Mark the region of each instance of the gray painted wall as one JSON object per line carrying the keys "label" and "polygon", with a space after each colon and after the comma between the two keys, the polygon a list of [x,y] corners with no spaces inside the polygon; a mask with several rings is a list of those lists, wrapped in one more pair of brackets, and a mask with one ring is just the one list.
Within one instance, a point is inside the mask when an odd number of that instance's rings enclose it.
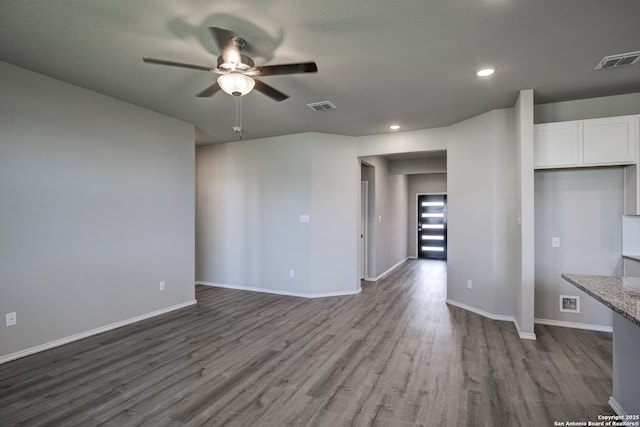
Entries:
{"label": "gray painted wall", "polygon": [[389,172],[392,174],[403,174],[410,175],[414,174],[437,173],[446,173],[446,157],[442,156],[443,157],[425,158],[405,159],[391,160],[389,163]]}
{"label": "gray painted wall", "polygon": [[447,181],[446,173],[431,173],[427,174],[408,175],[408,217],[407,240],[407,252],[409,257],[417,257],[417,194],[443,194],[447,192]]}
{"label": "gray painted wall", "polygon": [[544,123],[597,118],[636,114],[640,113],[640,92],[626,94],[569,101],[554,103],[536,105],[534,116],[535,123]]}
{"label": "gray painted wall", "polygon": [[375,191],[373,205],[373,218],[375,238],[375,269],[372,273],[372,279],[381,275],[400,262],[407,258],[407,234],[408,210],[407,175],[392,175],[389,170],[389,162],[386,158],[378,156],[360,158],[374,168]]}
{"label": "gray painted wall", "polygon": [[[193,300],[194,290],[194,127],[180,121],[4,63],[0,62],[0,255],[0,313],[17,312],[18,325],[8,328],[0,327],[0,356],[10,354]],[[159,292],[159,280],[166,280],[166,291]]]}
{"label": "gray painted wall", "polygon": [[360,289],[360,280],[358,266],[358,245],[359,241],[358,224],[360,209],[360,183],[358,179],[360,172],[360,163],[356,154],[356,143],[354,138],[322,134],[312,134],[311,159],[311,240],[310,255],[311,289],[314,294],[352,292]]}
{"label": "gray painted wall", "polygon": [[[294,292],[310,292],[310,223],[300,223],[300,215],[311,215],[311,182],[310,167],[311,142],[307,134],[296,137],[275,138],[202,146],[197,148],[197,169],[196,280],[231,285]],[[289,270],[294,270],[295,278],[289,278]]]}
{"label": "gray painted wall", "polygon": [[[328,293],[355,292],[360,288],[357,273],[357,217],[359,210],[359,169],[355,140],[349,137],[310,133],[198,147],[197,155],[197,277],[199,281],[311,296]],[[301,223],[300,215],[309,215],[310,223]],[[289,277],[290,270],[294,270],[294,278]]]}
{"label": "gray painted wall", "polygon": [[[514,315],[514,306],[516,275],[515,264],[518,251],[516,237],[517,231],[515,193],[514,109],[492,111],[457,124],[450,127],[447,152],[447,184],[449,221],[448,282],[447,292],[448,298],[493,314],[509,316]],[[467,280],[472,280],[474,289],[467,289]]]}
{"label": "gray painted wall", "polygon": [[[592,274],[622,276],[622,257],[623,167],[609,167],[605,168],[535,171],[535,290],[535,318],[547,319],[606,326],[611,326],[611,311],[606,307],[562,279],[560,273]],[[559,312],[558,299],[560,294],[577,295],[581,297],[581,314]],[[560,237],[561,247],[551,248],[551,237]]]}
{"label": "gray painted wall", "polygon": [[444,150],[447,150],[447,140],[449,132],[449,128],[443,126],[442,128],[422,129],[421,130],[397,132],[382,134],[356,137],[358,154],[360,157],[400,153]]}
{"label": "gray painted wall", "polygon": [[640,277],[640,261],[633,259],[623,258],[623,275],[633,277]]}

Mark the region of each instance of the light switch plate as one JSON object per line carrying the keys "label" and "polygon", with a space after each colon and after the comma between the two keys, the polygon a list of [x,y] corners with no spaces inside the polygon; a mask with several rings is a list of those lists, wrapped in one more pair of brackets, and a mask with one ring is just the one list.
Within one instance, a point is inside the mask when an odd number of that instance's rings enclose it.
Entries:
{"label": "light switch plate", "polygon": [[552,246],[553,248],[557,248],[560,247],[560,238],[558,237],[552,237]]}
{"label": "light switch plate", "polygon": [[6,327],[13,326],[17,324],[17,316],[16,312],[6,313]]}

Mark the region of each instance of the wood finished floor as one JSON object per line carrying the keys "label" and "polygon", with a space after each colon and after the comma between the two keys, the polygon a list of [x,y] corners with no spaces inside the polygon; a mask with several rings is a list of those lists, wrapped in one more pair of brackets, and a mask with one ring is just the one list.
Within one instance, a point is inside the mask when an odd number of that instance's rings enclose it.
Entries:
{"label": "wood finished floor", "polygon": [[350,426],[552,426],[554,421],[596,420],[597,414],[614,414],[606,404],[611,391],[611,334],[536,325],[537,342],[520,340],[512,323],[493,321],[445,304],[446,264],[436,261],[409,261],[377,284],[365,284],[361,295],[310,300],[305,299],[197,286],[197,305],[18,360],[0,366],[0,426],[218,426]]}

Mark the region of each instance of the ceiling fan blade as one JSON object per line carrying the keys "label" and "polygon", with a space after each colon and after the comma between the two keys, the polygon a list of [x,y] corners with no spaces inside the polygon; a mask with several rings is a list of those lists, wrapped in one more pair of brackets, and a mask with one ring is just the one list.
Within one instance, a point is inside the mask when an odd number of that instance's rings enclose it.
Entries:
{"label": "ceiling fan blade", "polygon": [[272,99],[278,102],[286,100],[289,96],[283,93],[269,85],[259,80],[254,79],[255,81],[255,90],[260,92]]}
{"label": "ceiling fan blade", "polygon": [[271,65],[256,67],[257,75],[263,76],[278,75],[288,74],[307,73],[314,73],[318,71],[317,66],[315,62],[306,62],[302,63],[285,64],[275,65]]}
{"label": "ceiling fan blade", "polygon": [[210,71],[211,72],[215,70],[214,68],[184,63],[166,60],[143,57],[143,62],[153,64],[169,66],[191,69],[206,71]]}
{"label": "ceiling fan blade", "polygon": [[217,27],[209,27],[209,31],[212,37],[215,41],[218,47],[221,54],[229,48],[233,46],[233,38],[237,36],[233,31]]}
{"label": "ceiling fan blade", "polygon": [[196,95],[198,97],[210,97],[221,89],[217,82],[214,82],[213,84]]}

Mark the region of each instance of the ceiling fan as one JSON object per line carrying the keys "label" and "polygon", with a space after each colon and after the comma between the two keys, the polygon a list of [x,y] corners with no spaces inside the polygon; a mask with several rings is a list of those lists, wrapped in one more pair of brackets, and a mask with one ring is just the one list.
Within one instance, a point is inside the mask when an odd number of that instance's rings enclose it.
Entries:
{"label": "ceiling fan", "polygon": [[196,95],[200,97],[209,97],[221,90],[233,96],[243,96],[255,89],[272,99],[279,102],[288,98],[289,96],[269,85],[255,78],[276,75],[307,73],[314,73],[318,71],[316,62],[305,62],[288,64],[270,65],[256,67],[252,58],[240,52],[244,48],[251,50],[246,41],[231,31],[217,27],[209,27],[209,31],[216,42],[221,53],[217,60],[217,67],[209,67],[166,60],[143,57],[145,63],[206,71],[220,75],[216,82]]}

